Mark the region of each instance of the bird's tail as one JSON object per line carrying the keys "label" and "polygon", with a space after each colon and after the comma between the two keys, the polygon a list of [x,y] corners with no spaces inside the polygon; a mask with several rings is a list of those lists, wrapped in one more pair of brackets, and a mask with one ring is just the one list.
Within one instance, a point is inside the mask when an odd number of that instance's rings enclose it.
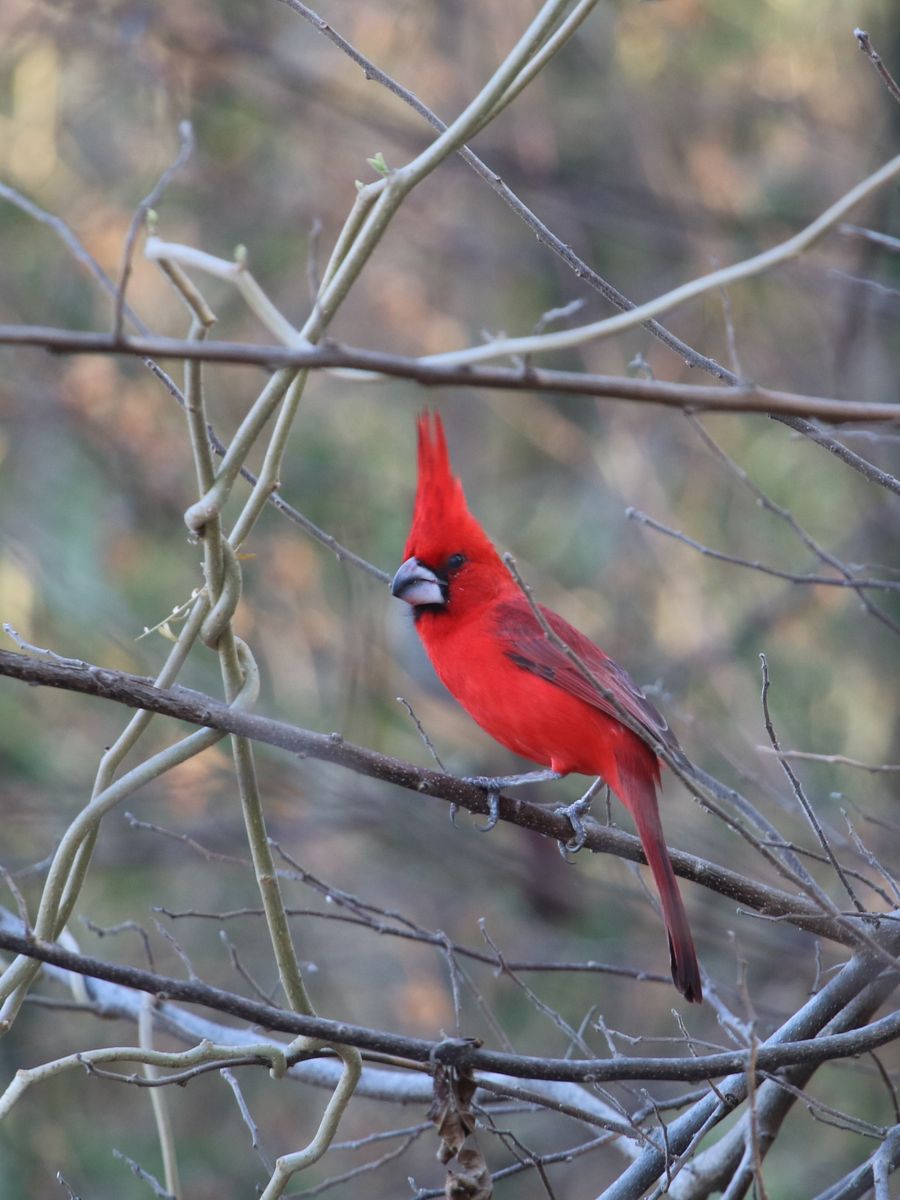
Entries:
{"label": "bird's tail", "polygon": [[701,1003],[702,989],[699,965],[686,912],[669,856],[659,815],[657,796],[658,769],[655,758],[648,762],[629,753],[616,756],[619,787],[614,789],[631,813],[658,891],[668,936],[673,983],[689,1002]]}

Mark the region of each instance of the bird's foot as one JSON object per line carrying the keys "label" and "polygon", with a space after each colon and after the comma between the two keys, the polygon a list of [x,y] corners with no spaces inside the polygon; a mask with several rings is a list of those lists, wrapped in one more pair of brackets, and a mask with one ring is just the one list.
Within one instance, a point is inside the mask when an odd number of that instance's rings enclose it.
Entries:
{"label": "bird's foot", "polygon": [[585,794],[575,802],[567,806],[560,806],[553,810],[555,814],[567,817],[572,827],[573,837],[565,842],[559,840],[558,845],[560,853],[565,861],[571,862],[570,856],[579,852],[583,847],[588,836],[582,818],[589,812],[593,797],[602,784],[602,780],[598,779],[591,786]]}
{"label": "bird's foot", "polygon": [[558,772],[548,769],[518,775],[498,776],[479,776],[463,777],[463,781],[483,789],[487,792],[488,820],[483,826],[477,826],[480,832],[490,832],[496,825],[499,819],[500,794],[502,789],[515,787],[530,783],[551,781],[561,778]]}
{"label": "bird's foot", "polygon": [[500,791],[488,790],[487,796],[488,810],[488,818],[484,825],[475,827],[482,833],[488,833],[494,829],[499,820],[500,812]]}

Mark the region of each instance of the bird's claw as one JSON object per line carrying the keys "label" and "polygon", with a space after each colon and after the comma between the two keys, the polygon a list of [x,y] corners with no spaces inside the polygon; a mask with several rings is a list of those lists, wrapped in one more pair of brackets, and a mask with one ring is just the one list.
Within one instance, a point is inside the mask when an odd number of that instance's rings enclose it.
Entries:
{"label": "bird's claw", "polygon": [[480,788],[486,792],[489,809],[488,822],[480,828],[480,832],[490,832],[499,820],[499,803],[502,789],[559,779],[561,774],[552,769],[543,769],[538,771],[522,774],[503,776],[475,776],[463,777],[463,781]]}
{"label": "bird's claw", "polygon": [[479,832],[486,833],[492,831],[498,823],[500,816],[500,793],[497,791],[488,791],[487,797],[488,809],[488,820],[484,825],[476,826]]}
{"label": "bird's claw", "polygon": [[555,815],[565,816],[569,820],[574,836],[566,842],[559,841],[558,846],[563,859],[568,862],[572,860],[570,856],[576,854],[583,848],[587,838],[587,831],[581,818],[589,811],[593,793],[592,789],[575,802],[567,806],[560,806],[554,809]]}
{"label": "bird's claw", "polygon": [[498,823],[500,816],[500,792],[499,787],[504,785],[505,781],[494,777],[486,776],[471,776],[463,778],[465,782],[486,790],[488,807],[488,821],[483,825],[475,827],[481,832],[486,833],[492,831]]}

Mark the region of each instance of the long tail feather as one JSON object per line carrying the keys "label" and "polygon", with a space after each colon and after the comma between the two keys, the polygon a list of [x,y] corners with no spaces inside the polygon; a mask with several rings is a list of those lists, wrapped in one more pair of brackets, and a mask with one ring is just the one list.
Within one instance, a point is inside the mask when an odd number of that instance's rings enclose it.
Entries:
{"label": "long tail feather", "polygon": [[617,756],[619,786],[616,791],[631,813],[658,890],[669,942],[672,975],[674,984],[689,1002],[701,1003],[702,987],[699,965],[686,912],[667,849],[658,809],[655,761],[652,766],[629,756]]}

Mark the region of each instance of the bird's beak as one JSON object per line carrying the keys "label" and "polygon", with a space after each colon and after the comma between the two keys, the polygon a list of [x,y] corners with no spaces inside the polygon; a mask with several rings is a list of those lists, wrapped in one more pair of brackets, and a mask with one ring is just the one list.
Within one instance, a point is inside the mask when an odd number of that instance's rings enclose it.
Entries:
{"label": "bird's beak", "polygon": [[393,596],[401,599],[412,606],[431,605],[444,605],[446,601],[444,589],[437,575],[430,569],[422,564],[414,557],[410,557],[398,568],[391,585],[391,592]]}

